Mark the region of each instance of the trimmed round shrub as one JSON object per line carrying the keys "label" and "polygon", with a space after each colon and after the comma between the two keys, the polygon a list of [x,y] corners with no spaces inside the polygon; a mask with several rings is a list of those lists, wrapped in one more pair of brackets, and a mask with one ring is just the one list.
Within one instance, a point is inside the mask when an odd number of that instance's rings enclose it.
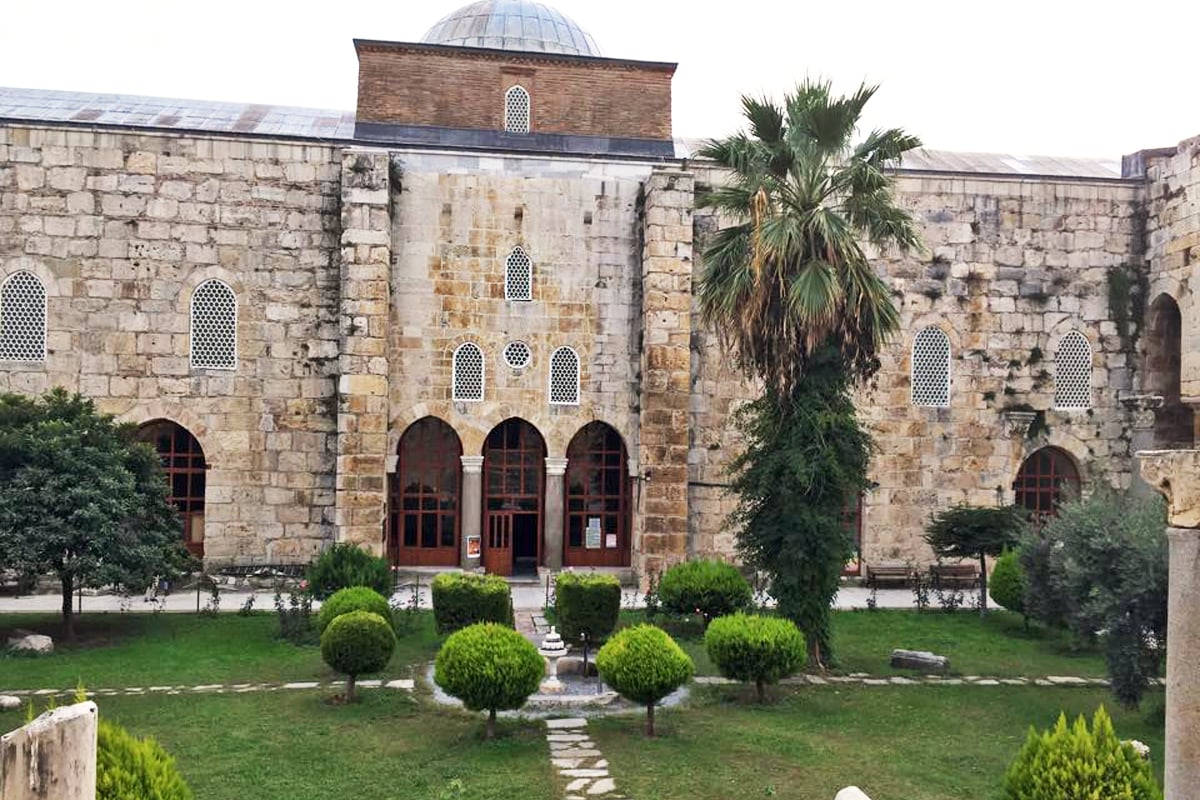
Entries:
{"label": "trimmed round shrub", "polygon": [[510,587],[507,581],[497,575],[481,575],[473,573],[440,573],[430,584],[436,629],[439,634],[451,633],[475,624],[488,621],[513,627],[513,612]]}
{"label": "trimmed round shrub", "polygon": [[96,800],[193,800],[194,795],[180,774],[173,758],[152,738],[139,739],[120,726],[100,719],[97,733]]}
{"label": "trimmed round shrub", "polygon": [[670,568],[662,575],[658,587],[659,598],[664,608],[672,613],[683,615],[698,613],[703,617],[706,626],[714,618],[730,614],[746,607],[752,599],[752,587],[737,568],[724,562],[705,560],[696,560],[680,563]]}
{"label": "trimmed round shrub", "polygon": [[531,643],[510,627],[495,623],[481,623],[462,628],[448,638],[437,655],[435,666],[435,682],[447,693],[459,699],[472,711],[488,711],[486,738],[494,738],[496,711],[519,708],[536,691],[545,673],[545,662]]}
{"label": "trimmed round shrub", "polygon": [[1025,614],[1025,596],[1027,589],[1027,581],[1015,551],[1007,550],[995,562],[989,582],[989,594],[993,601],[1005,609],[1017,613]]}
{"label": "trimmed round shrub", "polygon": [[380,616],[391,624],[391,609],[386,598],[374,590],[364,586],[341,588],[322,603],[318,616],[318,631],[323,632],[333,619],[343,614],[355,611],[368,611]]}
{"label": "trimmed round shrub", "polygon": [[391,569],[386,559],[377,557],[351,543],[339,543],[322,552],[306,571],[307,591],[319,600],[324,600],[340,589],[357,586],[369,587],[385,597],[389,597],[394,592],[394,581]]}
{"label": "trimmed round shrub", "polygon": [[621,630],[604,645],[597,655],[596,664],[603,681],[624,697],[647,707],[647,736],[654,736],[654,708],[656,703],[688,681],[694,673],[693,661],[666,632],[655,626],[643,624]]}
{"label": "trimmed round shrub", "polygon": [[599,574],[583,574],[563,572],[556,579],[555,610],[558,630],[568,643],[578,643],[585,634],[588,644],[601,642],[609,636],[616,627],[620,610],[621,590],[619,581],[611,575]]}
{"label": "trimmed round shrub", "polygon": [[794,623],[781,617],[752,616],[739,613],[714,619],[706,631],[704,641],[707,653],[722,675],[731,679],[755,684],[759,702],[765,702],[765,685],[772,684],[792,674],[804,663],[806,656],[805,638]]}
{"label": "trimmed round shrub", "polygon": [[1095,713],[1091,730],[1082,714],[1071,727],[1062,714],[1053,729],[1039,734],[1031,728],[1024,746],[1008,770],[1004,782],[1003,800],[1091,800],[1095,798],[1120,798],[1124,800],[1162,800],[1163,795],[1153,776],[1150,762],[1139,755],[1131,744],[1118,740],[1107,712],[1101,707]]}
{"label": "trimmed round shrub", "polygon": [[321,654],[325,663],[335,670],[347,676],[346,701],[354,700],[355,681],[359,675],[380,671],[386,667],[394,652],[396,640],[391,624],[380,615],[366,611],[352,611],[336,617],[327,626],[321,636]]}

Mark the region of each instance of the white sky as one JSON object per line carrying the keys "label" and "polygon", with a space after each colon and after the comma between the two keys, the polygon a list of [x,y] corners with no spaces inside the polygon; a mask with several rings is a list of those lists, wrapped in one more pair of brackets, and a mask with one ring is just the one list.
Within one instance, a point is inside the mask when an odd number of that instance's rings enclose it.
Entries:
{"label": "white sky", "polygon": [[[844,92],[864,79],[883,84],[865,115],[867,126],[901,126],[920,136],[930,148],[1029,155],[1116,156],[1200,135],[1200,1],[1142,0],[1132,3],[1031,0],[979,3],[968,0],[865,0],[849,1],[727,0],[721,4],[657,0],[557,0],[552,4],[593,34],[606,56],[680,62],[674,82],[674,123],[676,136],[719,136],[738,127],[740,94],[781,93],[806,75],[828,77]],[[57,0],[5,0],[0,6],[0,85],[280,104],[354,110],[357,68],[352,37],[416,42],[432,24],[467,0],[306,2],[266,0]]]}

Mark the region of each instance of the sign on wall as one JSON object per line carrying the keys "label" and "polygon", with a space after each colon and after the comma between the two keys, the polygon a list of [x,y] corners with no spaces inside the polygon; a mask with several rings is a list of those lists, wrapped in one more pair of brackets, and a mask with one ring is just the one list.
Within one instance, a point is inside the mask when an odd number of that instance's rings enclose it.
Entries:
{"label": "sign on wall", "polygon": [[589,517],[586,531],[585,546],[588,549],[600,549],[601,545],[601,518],[595,517]]}

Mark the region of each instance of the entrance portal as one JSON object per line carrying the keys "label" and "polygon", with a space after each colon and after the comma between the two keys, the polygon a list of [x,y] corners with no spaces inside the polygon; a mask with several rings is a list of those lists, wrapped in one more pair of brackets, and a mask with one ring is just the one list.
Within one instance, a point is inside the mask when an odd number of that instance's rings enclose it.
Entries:
{"label": "entrance portal", "polygon": [[514,418],[502,422],[487,437],[483,449],[485,489],[483,565],[488,572],[510,576],[516,572],[536,572],[541,557],[542,519],[546,449],[543,438],[534,427],[523,420]]}

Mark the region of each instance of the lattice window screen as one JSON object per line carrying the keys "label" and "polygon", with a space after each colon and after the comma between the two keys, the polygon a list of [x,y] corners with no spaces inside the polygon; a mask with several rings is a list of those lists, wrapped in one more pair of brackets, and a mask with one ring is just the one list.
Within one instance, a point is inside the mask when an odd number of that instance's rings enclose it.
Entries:
{"label": "lattice window screen", "polygon": [[579,358],[575,351],[569,347],[563,347],[558,349],[552,354],[550,362],[550,378],[549,385],[550,403],[556,405],[578,405],[580,390],[580,367]]}
{"label": "lattice window screen", "polygon": [[513,369],[522,369],[526,367],[531,363],[532,357],[532,351],[528,344],[522,341],[513,341],[506,345],[503,352],[503,356],[506,364]]}
{"label": "lattice window screen", "polygon": [[32,273],[21,271],[13,274],[0,285],[0,361],[43,362],[46,356],[46,290],[40,279]]}
{"label": "lattice window screen", "polygon": [[1093,356],[1090,341],[1079,331],[1071,331],[1061,338],[1056,360],[1055,393],[1055,406],[1059,408],[1074,409],[1083,409],[1090,408],[1092,404],[1092,376]]}
{"label": "lattice window screen", "polygon": [[913,405],[931,407],[948,407],[950,399],[950,343],[946,334],[938,328],[932,327],[921,330],[914,339],[911,363],[911,397]]}
{"label": "lattice window screen", "polygon": [[192,368],[232,370],[237,368],[237,303],[235,294],[229,286],[218,280],[208,280],[198,285],[192,297],[191,311],[190,359]]}
{"label": "lattice window screen", "polygon": [[530,94],[522,87],[518,85],[508,89],[505,94],[505,107],[504,128],[505,132],[524,133],[530,133]]}
{"label": "lattice window screen", "polygon": [[529,256],[519,245],[513,249],[506,259],[505,272],[505,296],[507,300],[522,301],[532,301],[532,262]]}
{"label": "lattice window screen", "polygon": [[469,402],[479,402],[484,400],[484,356],[482,351],[477,345],[468,342],[460,345],[454,352],[452,367],[452,397],[454,401]]}

